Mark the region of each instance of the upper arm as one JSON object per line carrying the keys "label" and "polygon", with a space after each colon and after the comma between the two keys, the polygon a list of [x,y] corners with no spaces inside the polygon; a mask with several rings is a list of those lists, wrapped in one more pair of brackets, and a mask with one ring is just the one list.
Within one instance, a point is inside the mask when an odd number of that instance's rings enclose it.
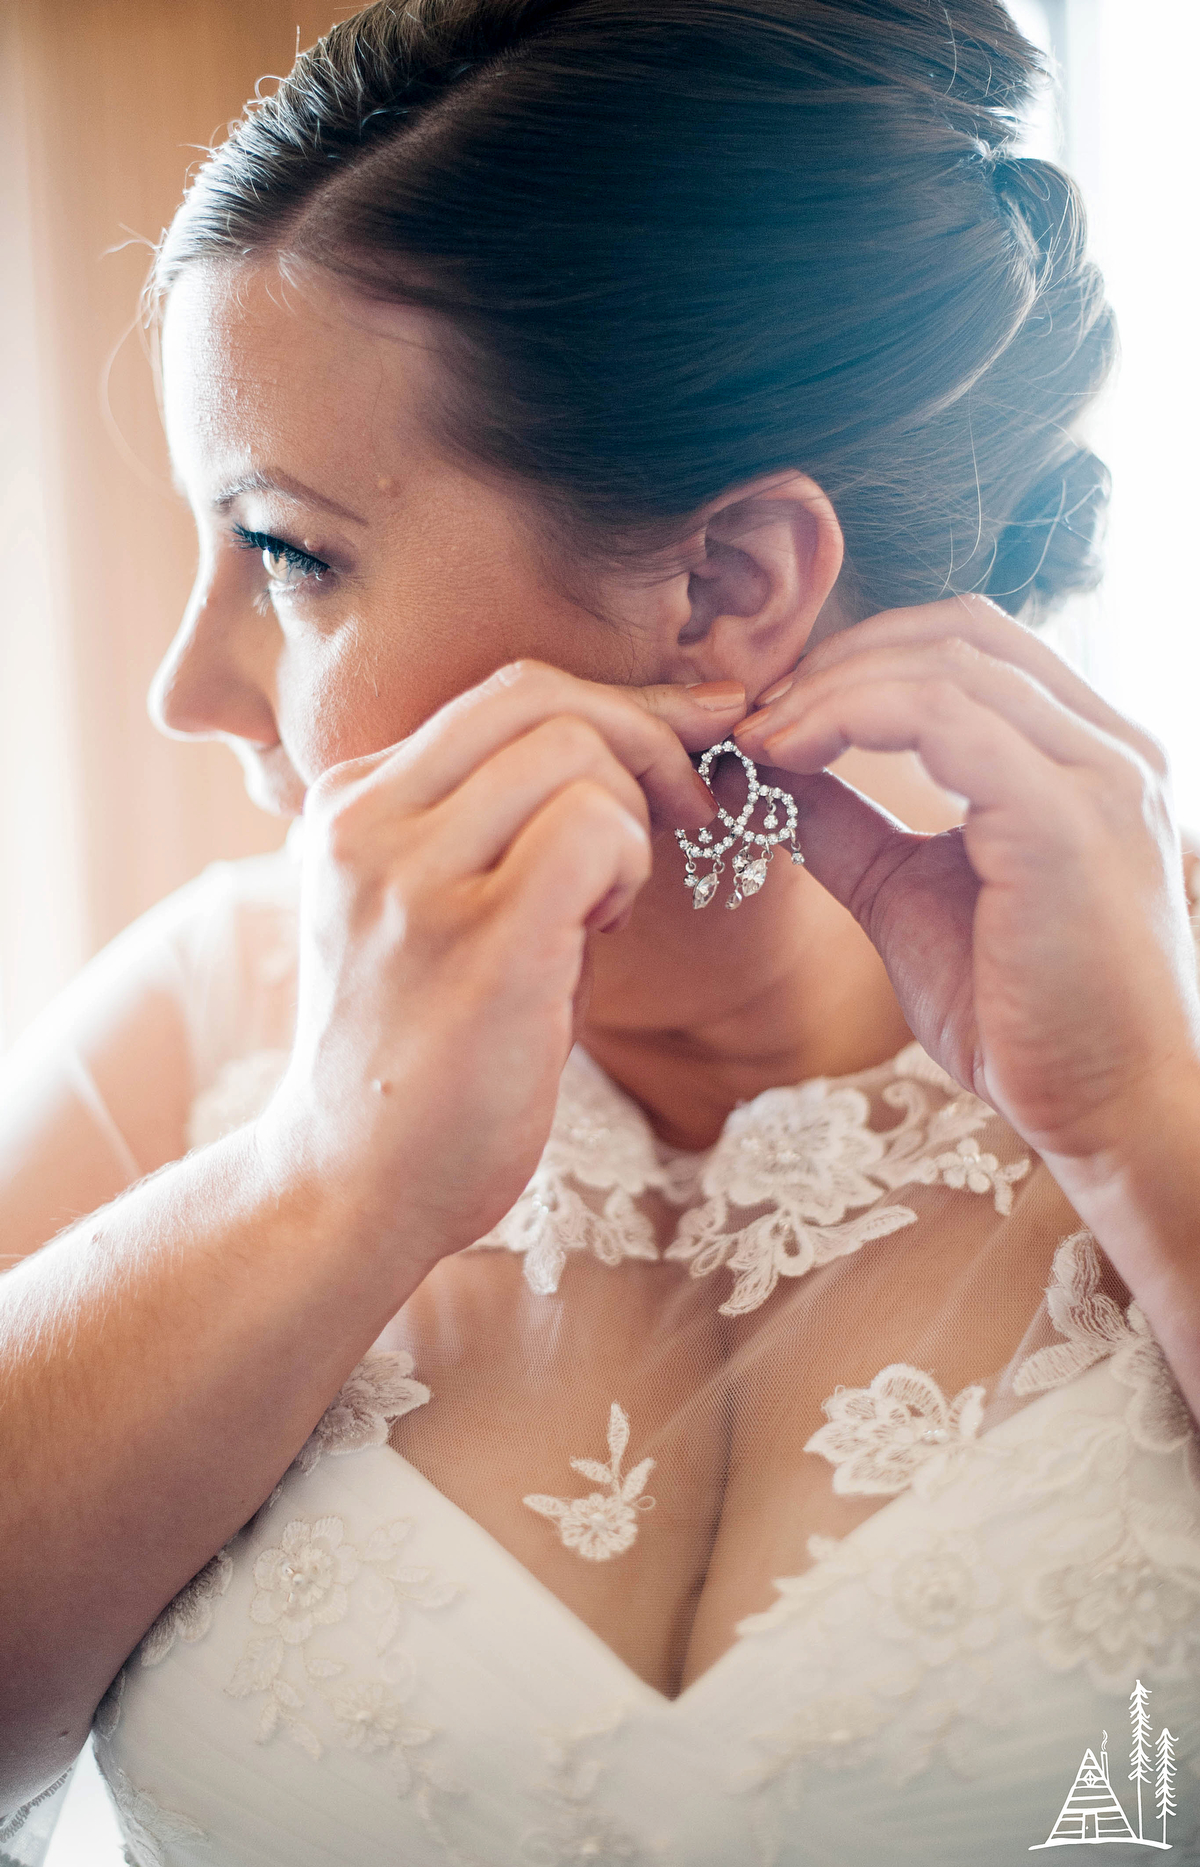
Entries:
{"label": "upper arm", "polygon": [[193,1089],[193,1069],[182,995],[166,954],[153,954],[144,942],[126,940],[101,957],[17,1043],[0,1064],[0,1262],[11,1263],[41,1246],[68,1224],[106,1204],[130,1184],[186,1151],[187,1113]]}
{"label": "upper arm", "polygon": [[0,1061],[0,1267],[34,1251],[67,1225],[100,1208],[131,1184],[187,1152],[189,1115],[195,1098],[227,1060],[257,1049],[290,1047],[294,1004],[297,869],[284,855],[217,865],[139,920],[109,945]]}

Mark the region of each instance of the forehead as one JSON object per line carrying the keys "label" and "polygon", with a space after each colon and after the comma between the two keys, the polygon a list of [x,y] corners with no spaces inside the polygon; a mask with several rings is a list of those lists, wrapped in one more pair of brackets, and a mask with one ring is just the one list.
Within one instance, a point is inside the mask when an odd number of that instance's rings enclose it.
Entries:
{"label": "forehead", "polygon": [[167,297],[162,336],[164,412],[172,455],[190,490],[252,471],[269,458],[301,478],[318,467],[344,484],[362,482],[396,467],[399,459],[428,449],[421,412],[428,403],[438,366],[431,321],[417,310],[366,307],[319,274],[285,278],[273,259],[251,263],[203,262],[188,266]]}

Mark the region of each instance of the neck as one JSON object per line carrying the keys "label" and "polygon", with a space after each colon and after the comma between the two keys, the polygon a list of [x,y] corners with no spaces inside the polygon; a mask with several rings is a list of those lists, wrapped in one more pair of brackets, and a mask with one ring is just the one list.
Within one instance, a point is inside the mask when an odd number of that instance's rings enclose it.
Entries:
{"label": "neck", "polygon": [[[879,957],[850,915],[805,872],[780,858],[772,862],[765,888],[730,915],[718,902],[696,913],[682,885],[682,863],[669,833],[656,840],[654,874],[641,896],[627,930],[592,941],[593,980],[580,1040],[602,1068],[643,1107],[661,1139],[686,1149],[712,1146],[733,1108],[769,1088],[817,1076],[849,1074],[888,1060],[909,1040],[909,1032]],[[953,807],[907,764],[893,771],[860,761],[842,773],[914,825],[935,830],[955,820]]]}

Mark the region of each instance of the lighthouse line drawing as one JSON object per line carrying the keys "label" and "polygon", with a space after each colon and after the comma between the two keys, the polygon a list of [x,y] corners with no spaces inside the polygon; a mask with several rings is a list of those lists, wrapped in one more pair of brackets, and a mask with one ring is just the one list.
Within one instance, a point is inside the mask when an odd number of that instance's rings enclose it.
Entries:
{"label": "lighthouse line drawing", "polygon": [[[1168,1850],[1173,1846],[1166,1838],[1168,1817],[1175,1815],[1174,1784],[1175,1770],[1173,1733],[1165,1726],[1152,1746],[1147,1705],[1150,1693],[1138,1679],[1130,1698],[1131,1740],[1129,1780],[1136,1785],[1137,1828],[1135,1832],[1109,1780],[1107,1730],[1103,1735],[1099,1759],[1090,1747],[1086,1749],[1070,1791],[1048,1838],[1027,1850],[1086,1844],[1123,1843]],[[1146,1834],[1143,1786],[1151,1783],[1151,1748],[1155,1766],[1154,1823],[1161,1828],[1161,1837]]]}

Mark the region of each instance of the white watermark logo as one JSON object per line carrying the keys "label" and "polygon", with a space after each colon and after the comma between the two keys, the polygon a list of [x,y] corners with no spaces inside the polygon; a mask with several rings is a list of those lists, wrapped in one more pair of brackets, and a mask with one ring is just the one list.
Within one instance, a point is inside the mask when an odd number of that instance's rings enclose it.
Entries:
{"label": "white watermark logo", "polygon": [[[1033,1845],[1029,1851],[1061,1846],[1116,1842],[1169,1850],[1172,1845],[1167,1839],[1167,1820],[1177,1812],[1174,1797],[1175,1759],[1173,1735],[1165,1725],[1154,1740],[1146,1708],[1150,1694],[1139,1679],[1130,1696],[1131,1741],[1129,1781],[1136,1786],[1136,1831],[1112,1787],[1109,1776],[1107,1731],[1103,1735],[1099,1760],[1090,1747],[1085,1750],[1075,1780],[1046,1841]],[[1162,1834],[1146,1833],[1146,1820]],[[1148,1808],[1153,1780],[1153,1812]]]}

